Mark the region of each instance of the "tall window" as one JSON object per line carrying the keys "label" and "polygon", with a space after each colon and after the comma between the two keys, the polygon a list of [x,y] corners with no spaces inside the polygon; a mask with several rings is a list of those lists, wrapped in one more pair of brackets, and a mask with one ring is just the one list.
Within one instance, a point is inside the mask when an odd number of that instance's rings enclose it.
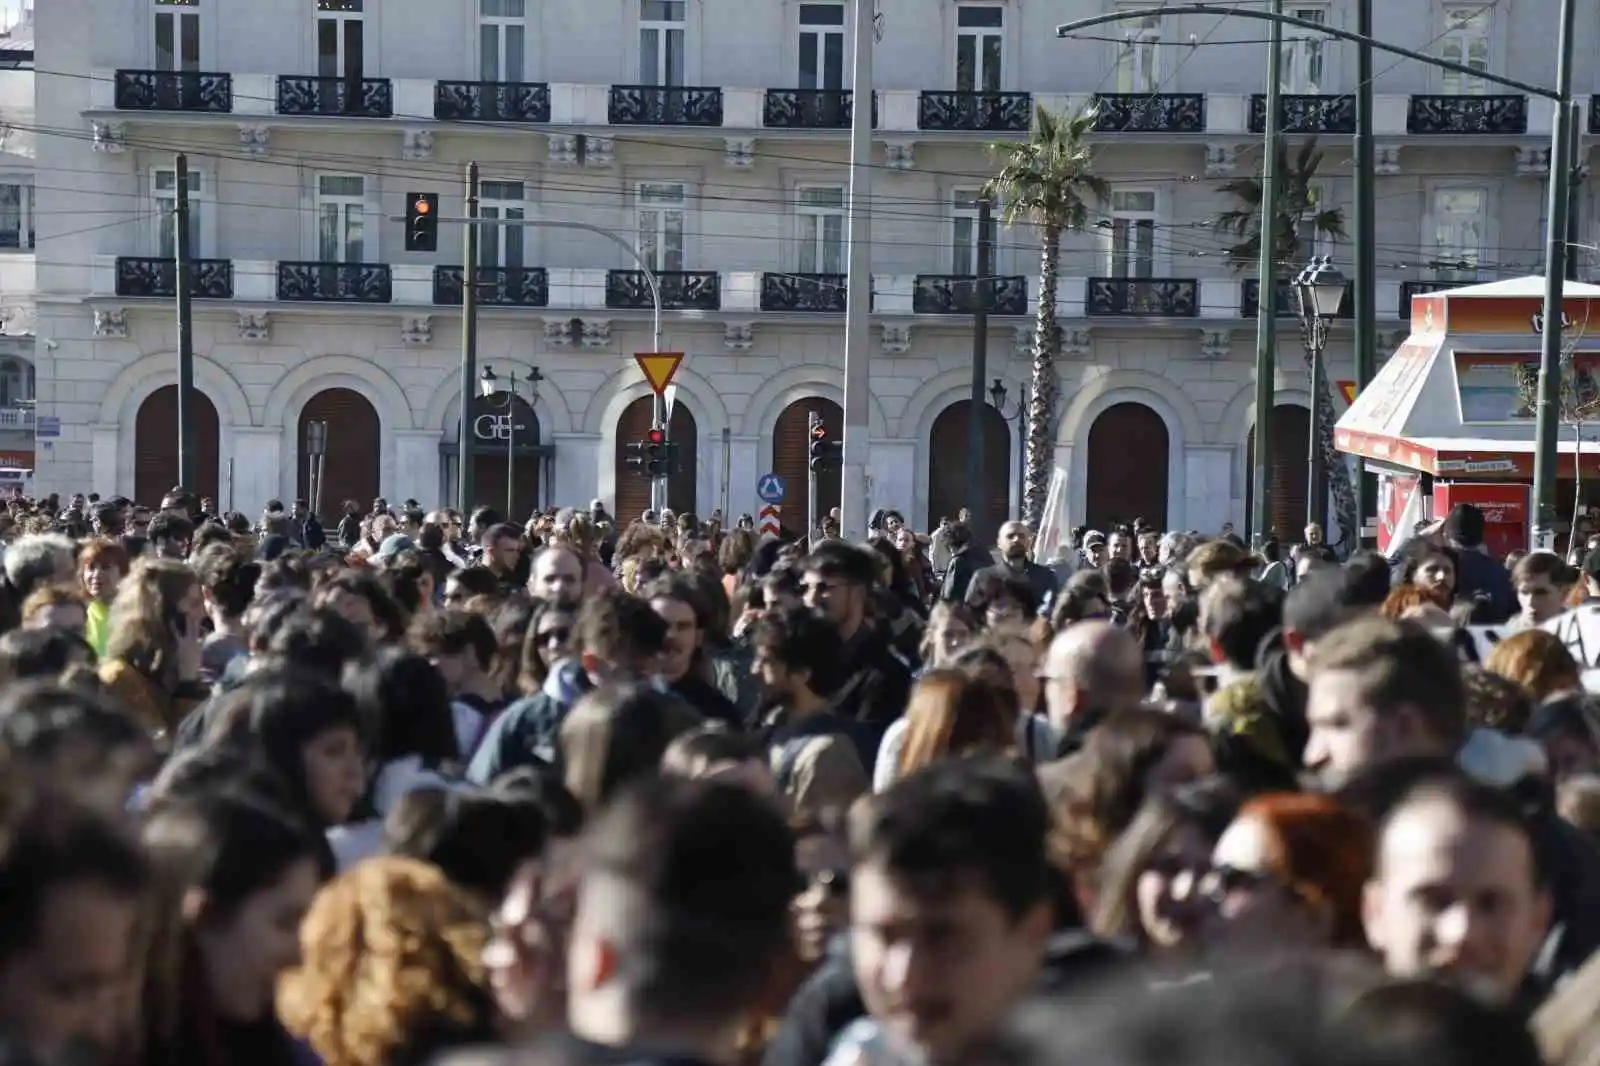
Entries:
{"label": "tall window", "polygon": [[[1487,70],[1489,63],[1489,48],[1492,17],[1490,7],[1483,4],[1447,6],[1443,12],[1445,23],[1439,44],[1440,58],[1478,70]],[[1441,71],[1441,89],[1444,94],[1482,94],[1487,85],[1482,79],[1450,71]]]}
{"label": "tall window", "polygon": [[199,0],[154,0],[154,69],[162,71],[198,71],[200,67],[200,21]]}
{"label": "tall window", "polygon": [[[1323,92],[1326,37],[1298,27],[1288,27],[1285,31],[1285,38],[1282,55],[1282,91],[1299,94],[1315,94]],[[1327,23],[1327,9],[1322,6],[1294,6],[1286,12],[1292,17],[1322,25]]]}
{"label": "tall window", "polygon": [[1153,93],[1159,88],[1160,20],[1159,16],[1151,16],[1138,21],[1123,22],[1123,42],[1117,46],[1116,72],[1117,92],[1122,93]]}
{"label": "tall window", "polygon": [[799,248],[798,269],[800,273],[825,273],[836,274],[844,272],[845,190],[839,186],[803,187],[798,190],[797,217],[797,236]]}
{"label": "tall window", "polygon": [[358,175],[320,175],[318,179],[317,201],[318,223],[318,260],[327,263],[360,263],[365,261],[366,248],[365,231],[366,214],[365,179]]}
{"label": "tall window", "polygon": [[[481,226],[479,265],[486,267],[524,267],[524,227],[520,225]],[[526,217],[526,202],[522,182],[498,181],[484,181],[480,191],[480,216],[487,220],[520,221]]]}
{"label": "tall window", "polygon": [[1118,278],[1150,278],[1155,274],[1155,231],[1157,223],[1157,199],[1154,190],[1115,190],[1111,199],[1111,229],[1109,275]]}
{"label": "tall window", "polygon": [[839,90],[843,87],[844,35],[844,5],[836,3],[802,3],[799,9],[798,88]]}
{"label": "tall window", "polygon": [[956,90],[963,92],[999,92],[1002,86],[1003,26],[1004,8],[991,4],[960,4],[957,9],[956,64]]}
{"label": "tall window", "polygon": [[525,0],[479,0],[480,80],[493,83],[516,83],[524,81],[525,25]]}
{"label": "tall window", "polygon": [[[177,181],[176,170],[169,168],[159,168],[153,171],[151,188],[156,219],[155,229],[158,256],[176,258],[176,227]],[[202,258],[207,240],[206,195],[206,182],[203,172],[191,169],[188,173],[189,222],[189,239],[188,256]]]}
{"label": "tall window", "polygon": [[363,0],[317,0],[317,20],[318,75],[325,77],[342,77],[358,81],[363,75]]}
{"label": "tall window", "polygon": [[[976,276],[978,272],[978,248],[980,232],[977,189],[956,190],[953,196],[951,261],[951,274],[963,276]],[[987,237],[991,242],[995,242],[996,232],[994,218],[991,214]]]}
{"label": "tall window", "polygon": [[682,86],[685,80],[686,0],[640,0],[640,84],[655,86]]}
{"label": "tall window", "polygon": [[637,189],[638,250],[641,257],[656,271],[681,271],[684,267],[685,187],[679,183],[644,182]]}
{"label": "tall window", "polygon": [[16,183],[0,184],[0,249],[30,249],[34,247],[34,238],[32,214],[32,186]]}
{"label": "tall window", "polygon": [[1432,268],[1436,279],[1444,281],[1476,281],[1487,221],[1487,193],[1482,188],[1453,188],[1435,190],[1432,197],[1430,219],[1432,230]]}

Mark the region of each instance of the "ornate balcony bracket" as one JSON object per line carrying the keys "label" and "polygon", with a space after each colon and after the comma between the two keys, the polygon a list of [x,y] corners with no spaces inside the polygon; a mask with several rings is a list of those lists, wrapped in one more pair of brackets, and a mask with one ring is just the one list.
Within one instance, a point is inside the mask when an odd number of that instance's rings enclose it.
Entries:
{"label": "ornate balcony bracket", "polygon": [[1017,356],[1031,357],[1034,349],[1035,339],[1037,332],[1032,326],[1019,326],[1014,328],[1013,335],[1013,350]]}
{"label": "ornate balcony bracket", "polygon": [[270,339],[271,329],[271,317],[269,312],[250,312],[240,311],[237,316],[237,335],[239,340],[249,342],[263,342]]}
{"label": "ornate balcony bracket", "polygon": [[615,155],[614,138],[589,135],[585,140],[583,152],[583,163],[587,168],[607,168],[613,164]]}
{"label": "ornate balcony bracket", "polygon": [[911,140],[893,140],[885,142],[884,147],[886,165],[892,170],[901,171],[909,171],[915,167],[914,152],[915,142]]}
{"label": "ornate balcony bracket", "polygon": [[121,154],[127,149],[126,124],[121,122],[109,122],[93,121],[91,125],[93,151],[108,154]]}
{"label": "ornate balcony bracket", "polygon": [[1514,149],[1515,155],[1515,172],[1518,176],[1541,177],[1548,175],[1550,160],[1550,148],[1519,146]]}
{"label": "ornate balcony bracket", "polygon": [[750,350],[754,344],[753,330],[754,324],[748,321],[726,323],[724,327],[724,344],[729,350],[741,352]]}
{"label": "ornate balcony bracket", "polygon": [[1061,354],[1075,356],[1086,356],[1091,354],[1093,347],[1092,332],[1086,328],[1062,330]]}
{"label": "ornate balcony bracket", "polygon": [[1222,360],[1227,359],[1231,351],[1233,338],[1231,331],[1225,330],[1201,330],[1200,335],[1200,353],[1202,359],[1210,361]]}
{"label": "ornate balcony bracket", "polygon": [[128,326],[125,308],[119,307],[96,310],[94,314],[94,334],[96,338],[111,339],[126,339],[128,335]]}
{"label": "ornate balcony bracket", "polygon": [[434,149],[434,134],[428,129],[408,128],[401,133],[401,152],[403,160],[414,161],[424,161],[432,158]]}
{"label": "ornate balcony bracket", "polygon": [[754,138],[724,138],[725,156],[725,165],[731,168],[740,169],[751,169],[755,164],[755,152],[756,142]]}
{"label": "ornate balcony bracket", "polygon": [[908,325],[896,324],[884,324],[881,328],[881,335],[880,342],[882,350],[887,354],[903,354],[909,350],[911,343],[912,326]]}
{"label": "ornate balcony bracket", "polygon": [[547,152],[548,160],[552,165],[573,166],[579,164],[578,151],[578,136],[570,134],[550,134],[547,138]]}
{"label": "ornate balcony bracket", "polygon": [[1401,171],[1400,146],[1396,145],[1377,145],[1375,149],[1374,172],[1379,175],[1388,176],[1398,175]]}
{"label": "ornate balcony bracket", "polygon": [[400,340],[405,347],[419,347],[431,345],[433,341],[433,332],[430,316],[409,316],[401,318]]}
{"label": "ornate balcony bracket", "polygon": [[263,124],[240,124],[238,128],[239,143],[241,151],[250,156],[265,156],[269,153],[271,128]]}
{"label": "ornate balcony bracket", "polygon": [[1229,177],[1233,174],[1243,149],[1243,145],[1236,143],[1207,143],[1205,147],[1205,176],[1211,178]]}
{"label": "ornate balcony bracket", "polygon": [[607,320],[595,320],[583,319],[582,324],[582,332],[581,343],[583,347],[592,349],[607,348],[612,344],[611,331],[611,322]]}
{"label": "ornate balcony bracket", "polygon": [[550,347],[570,347],[574,342],[575,320],[567,318],[559,319],[545,319],[543,323],[543,335],[545,344]]}

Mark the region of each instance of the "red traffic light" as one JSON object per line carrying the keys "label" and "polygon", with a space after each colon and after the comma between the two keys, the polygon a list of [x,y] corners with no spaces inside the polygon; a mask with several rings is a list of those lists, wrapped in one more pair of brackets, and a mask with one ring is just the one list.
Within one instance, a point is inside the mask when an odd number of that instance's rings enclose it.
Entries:
{"label": "red traffic light", "polygon": [[660,429],[650,429],[647,433],[647,443],[654,445],[664,444],[666,438],[665,431]]}
{"label": "red traffic light", "polygon": [[416,214],[423,215],[429,214],[432,210],[432,206],[429,200],[425,198],[418,198],[413,205],[413,209]]}

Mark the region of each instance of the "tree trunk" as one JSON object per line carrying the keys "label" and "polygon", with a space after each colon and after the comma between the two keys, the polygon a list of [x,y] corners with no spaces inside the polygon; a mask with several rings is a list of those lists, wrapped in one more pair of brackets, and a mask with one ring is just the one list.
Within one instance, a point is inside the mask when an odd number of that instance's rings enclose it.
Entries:
{"label": "tree trunk", "polygon": [[1060,348],[1060,332],[1056,315],[1058,280],[1057,266],[1061,228],[1046,222],[1041,237],[1040,283],[1036,311],[1031,378],[1025,425],[1025,492],[1022,509],[1023,521],[1036,533],[1042,522],[1053,471],[1053,436],[1058,393],[1056,363]]}
{"label": "tree trunk", "polygon": [[[1316,416],[1319,430],[1316,445],[1320,449],[1322,466],[1333,499],[1334,517],[1340,533],[1335,543],[1347,554],[1358,545],[1356,490],[1344,455],[1335,448],[1334,428],[1337,418],[1329,382],[1323,367],[1314,365],[1313,370],[1322,371],[1311,382],[1312,401],[1316,406]],[[1308,486],[1308,492],[1318,492],[1317,486]],[[1308,351],[1305,357],[1310,364],[1310,355]]]}

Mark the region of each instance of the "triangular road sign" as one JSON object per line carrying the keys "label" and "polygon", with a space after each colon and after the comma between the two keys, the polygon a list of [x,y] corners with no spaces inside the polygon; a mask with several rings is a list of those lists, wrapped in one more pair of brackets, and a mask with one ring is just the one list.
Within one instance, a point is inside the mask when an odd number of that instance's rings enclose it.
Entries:
{"label": "triangular road sign", "polygon": [[1348,380],[1340,380],[1338,385],[1347,405],[1353,404],[1356,398],[1358,391],[1356,382]]}
{"label": "triangular road sign", "polygon": [[636,353],[635,359],[655,394],[660,396],[664,395],[685,356],[683,352],[661,352],[657,353]]}

